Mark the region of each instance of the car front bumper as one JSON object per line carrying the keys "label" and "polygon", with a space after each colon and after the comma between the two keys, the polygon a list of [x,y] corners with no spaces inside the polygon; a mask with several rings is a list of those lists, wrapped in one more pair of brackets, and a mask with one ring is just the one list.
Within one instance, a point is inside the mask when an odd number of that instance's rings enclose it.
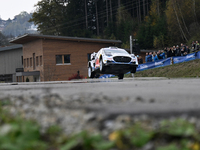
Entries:
{"label": "car front bumper", "polygon": [[135,62],[127,63],[118,63],[106,61],[108,62],[105,64],[104,65],[105,68],[104,73],[109,74],[118,74],[122,73],[124,74],[128,72],[130,72],[138,67],[138,66]]}

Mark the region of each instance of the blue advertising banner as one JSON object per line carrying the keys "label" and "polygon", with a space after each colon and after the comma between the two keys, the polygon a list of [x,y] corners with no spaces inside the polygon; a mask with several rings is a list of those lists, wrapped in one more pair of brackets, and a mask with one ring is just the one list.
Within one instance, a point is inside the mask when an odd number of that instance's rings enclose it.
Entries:
{"label": "blue advertising banner", "polygon": [[105,74],[99,77],[100,79],[113,77],[116,75],[109,74]]}
{"label": "blue advertising banner", "polygon": [[197,58],[200,59],[200,50],[197,54]]}
{"label": "blue advertising banner", "polygon": [[184,62],[194,60],[196,59],[195,53],[191,53],[193,54],[189,54],[185,56],[183,56],[173,57],[173,63],[175,64]]}
{"label": "blue advertising banner", "polygon": [[137,71],[141,71],[149,69],[153,69],[154,68],[166,66],[171,64],[171,58],[166,58],[168,59],[164,59],[154,62],[147,63],[138,65]]}

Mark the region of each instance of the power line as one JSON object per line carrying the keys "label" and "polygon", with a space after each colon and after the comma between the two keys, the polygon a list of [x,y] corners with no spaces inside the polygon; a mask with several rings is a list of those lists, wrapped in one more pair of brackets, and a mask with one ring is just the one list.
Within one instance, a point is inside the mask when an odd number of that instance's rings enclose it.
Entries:
{"label": "power line", "polygon": [[[69,26],[61,28],[59,29],[63,29],[72,27],[83,24],[86,22],[82,22]],[[131,7],[130,9],[126,9],[121,12],[126,11],[132,9]],[[103,16],[101,17],[98,18],[101,19],[105,17],[106,16]],[[118,13],[113,13],[116,15]],[[136,8],[138,7],[133,7]]]}
{"label": "power line", "polygon": [[[83,21],[77,24],[66,27],[63,27],[65,28],[74,27],[72,26],[79,25],[85,23],[85,16],[82,17],[81,17],[72,21],[61,24],[59,24],[53,27],[48,28],[48,29],[42,31],[44,31],[51,30],[52,32],[52,30],[58,28],[56,27],[60,27],[67,24],[71,24],[79,21]],[[124,7],[126,7],[130,5],[130,4],[133,5],[138,4],[142,2],[142,0],[139,0],[139,2],[135,1],[135,3],[131,2],[130,1],[123,4]],[[103,10],[98,13],[100,19],[101,19],[105,17],[106,17],[106,12]],[[127,10],[138,8],[138,6],[134,7],[132,7],[128,9],[123,10],[125,11],[129,11]],[[113,12],[117,10],[118,8],[118,6],[114,7],[112,9]],[[92,17],[93,14],[89,14],[91,15],[87,15],[88,18]],[[146,3],[142,5],[147,5],[150,3],[146,2],[148,3]],[[112,14],[114,15],[118,14],[116,13]],[[94,18],[90,19],[90,21],[94,20],[92,19]],[[59,28],[62,29],[63,29],[63,28]]]}

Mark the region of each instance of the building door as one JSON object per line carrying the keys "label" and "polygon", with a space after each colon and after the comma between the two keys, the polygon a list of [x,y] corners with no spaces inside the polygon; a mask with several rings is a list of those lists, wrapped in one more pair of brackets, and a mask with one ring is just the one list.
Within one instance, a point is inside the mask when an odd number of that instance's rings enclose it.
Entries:
{"label": "building door", "polygon": [[33,53],[33,70],[35,70],[35,53]]}

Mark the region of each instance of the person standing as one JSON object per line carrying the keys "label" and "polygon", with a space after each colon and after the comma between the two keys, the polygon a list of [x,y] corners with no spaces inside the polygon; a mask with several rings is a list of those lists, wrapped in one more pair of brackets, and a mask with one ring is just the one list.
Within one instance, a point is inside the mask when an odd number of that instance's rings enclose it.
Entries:
{"label": "person standing", "polygon": [[176,49],[176,56],[181,56],[180,48],[177,44]]}
{"label": "person standing", "polygon": [[148,60],[148,53],[147,51],[145,58],[145,61],[147,64]]}
{"label": "person standing", "polygon": [[148,56],[148,62],[152,62],[152,52],[150,52]]}
{"label": "person standing", "polygon": [[157,53],[157,56],[159,60],[162,59],[161,52],[161,51],[160,49]]}
{"label": "person standing", "polygon": [[184,44],[182,43],[181,42],[181,47],[180,48],[181,52],[181,56],[184,56],[182,55],[186,52],[186,48]]}
{"label": "person standing", "polygon": [[139,61],[138,62],[139,64],[143,64],[143,60],[141,56],[139,56]]}
{"label": "person standing", "polygon": [[171,55],[172,57],[175,56],[176,52],[176,49],[174,45],[171,49],[172,53]]}
{"label": "person standing", "polygon": [[161,54],[160,55],[161,59],[165,59],[165,54],[164,50],[161,50]]}
{"label": "person standing", "polygon": [[157,52],[153,52],[153,61],[155,62],[159,60],[156,53]]}
{"label": "person standing", "polygon": [[167,54],[167,58],[171,57],[172,56],[172,52],[171,48],[168,48]]}
{"label": "person standing", "polygon": [[198,41],[196,41],[195,46],[195,52],[199,51],[199,45]]}
{"label": "person standing", "polygon": [[190,53],[190,49],[189,46],[186,46],[186,51],[188,55]]}
{"label": "person standing", "polygon": [[191,47],[193,53],[195,50],[195,42],[193,41]]}

